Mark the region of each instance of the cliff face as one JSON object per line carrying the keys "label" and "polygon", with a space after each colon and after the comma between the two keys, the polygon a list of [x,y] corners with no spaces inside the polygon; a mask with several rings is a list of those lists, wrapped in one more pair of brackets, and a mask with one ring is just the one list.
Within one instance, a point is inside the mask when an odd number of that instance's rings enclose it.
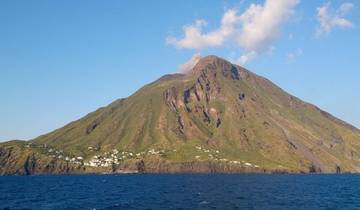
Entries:
{"label": "cliff face", "polygon": [[288,94],[265,78],[258,76],[243,68],[215,56],[209,56],[200,60],[191,72],[185,75],[181,74],[167,75],[144,87],[128,98],[119,100],[59,129],[28,142],[11,142],[0,144],[0,173],[5,174],[74,173],[112,172],[264,172],[360,172],[360,133],[358,129],[338,119],[314,106]]}
{"label": "cliff face", "polygon": [[29,148],[25,147],[25,142],[16,141],[18,142],[9,142],[4,145],[1,145],[0,150],[0,175],[22,175],[45,174],[59,174],[76,173],[80,173],[84,171],[84,168],[78,165],[71,164],[68,162],[59,160],[56,158],[48,156],[33,150]]}

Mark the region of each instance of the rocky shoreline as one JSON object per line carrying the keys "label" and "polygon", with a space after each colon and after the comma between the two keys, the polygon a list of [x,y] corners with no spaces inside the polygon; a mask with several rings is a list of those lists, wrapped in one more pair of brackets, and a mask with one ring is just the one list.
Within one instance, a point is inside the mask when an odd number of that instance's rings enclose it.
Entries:
{"label": "rocky shoreline", "polygon": [[[59,174],[118,174],[149,173],[153,174],[160,173],[167,173],[171,174],[178,173],[262,173],[270,174],[289,173],[321,173],[321,170],[311,167],[303,167],[303,170],[296,170],[288,168],[264,168],[260,166],[243,161],[233,161],[225,159],[192,160],[176,161],[164,159],[157,155],[153,155],[142,157],[136,157],[132,159],[127,159],[120,162],[113,162],[110,164],[102,164],[93,166],[84,161],[83,162],[60,159],[55,156],[39,152],[31,148],[24,146],[24,142],[13,142],[8,146],[4,145],[0,146],[0,175],[41,175],[50,174],[54,175]],[[342,171],[335,168],[333,173],[338,173]],[[152,153],[158,153],[151,150],[149,151]]]}
{"label": "rocky shoreline", "polygon": [[218,163],[210,161],[200,161],[178,162],[172,162],[164,160],[153,161],[141,160],[128,162],[118,165],[115,167],[103,167],[99,168],[74,165],[62,161],[50,160],[50,161],[38,159],[36,155],[33,154],[21,163],[4,165],[3,161],[1,164],[0,175],[48,175],[93,174],[126,174],[147,173],[151,174],[164,173],[172,174],[181,173],[225,173],[229,174],[236,173],[265,173],[269,174],[288,173],[309,173],[306,171],[276,170],[270,170],[258,168],[243,167],[234,164],[224,163]]}

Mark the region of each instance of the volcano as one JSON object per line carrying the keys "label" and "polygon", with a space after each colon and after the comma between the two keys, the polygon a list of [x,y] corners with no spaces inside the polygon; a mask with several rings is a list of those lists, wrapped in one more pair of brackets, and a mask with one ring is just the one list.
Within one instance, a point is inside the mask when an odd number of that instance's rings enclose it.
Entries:
{"label": "volcano", "polygon": [[201,59],[192,70],[184,74],[166,75],[154,82],[143,87],[129,97],[117,100],[105,107],[99,109],[78,120],[52,132],[29,141],[8,141],[0,144],[0,174],[22,174],[105,173],[121,173],[136,172],[159,173],[196,172],[209,173],[241,173],[246,172],[269,173],[339,173],[360,171],[360,131],[355,127],[337,118],[313,105],[287,93],[267,79],[253,73],[248,70],[216,56],[208,56]]}

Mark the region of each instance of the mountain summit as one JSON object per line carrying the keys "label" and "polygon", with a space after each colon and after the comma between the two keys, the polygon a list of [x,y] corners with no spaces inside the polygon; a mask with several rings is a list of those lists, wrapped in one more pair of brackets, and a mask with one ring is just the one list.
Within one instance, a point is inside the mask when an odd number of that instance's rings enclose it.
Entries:
{"label": "mountain summit", "polygon": [[208,56],[201,59],[189,73],[169,75],[143,87],[128,98],[119,100],[59,129],[30,141],[11,141],[0,144],[0,174],[82,173],[107,172],[291,172],[297,173],[318,172],[336,173],[360,171],[360,130],[338,119],[314,106],[288,94],[268,80],[216,56]]}

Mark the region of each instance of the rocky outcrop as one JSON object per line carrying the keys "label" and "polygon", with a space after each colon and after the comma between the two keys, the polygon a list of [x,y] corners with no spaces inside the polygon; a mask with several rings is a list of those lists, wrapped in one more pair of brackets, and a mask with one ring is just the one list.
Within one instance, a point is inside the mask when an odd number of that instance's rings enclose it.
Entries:
{"label": "rocky outcrop", "polygon": [[48,174],[59,174],[80,173],[84,172],[85,168],[77,165],[71,164],[65,161],[60,161],[56,159],[47,156],[31,150],[22,148],[22,146],[17,145],[15,146],[0,146],[0,175],[25,175]]}

